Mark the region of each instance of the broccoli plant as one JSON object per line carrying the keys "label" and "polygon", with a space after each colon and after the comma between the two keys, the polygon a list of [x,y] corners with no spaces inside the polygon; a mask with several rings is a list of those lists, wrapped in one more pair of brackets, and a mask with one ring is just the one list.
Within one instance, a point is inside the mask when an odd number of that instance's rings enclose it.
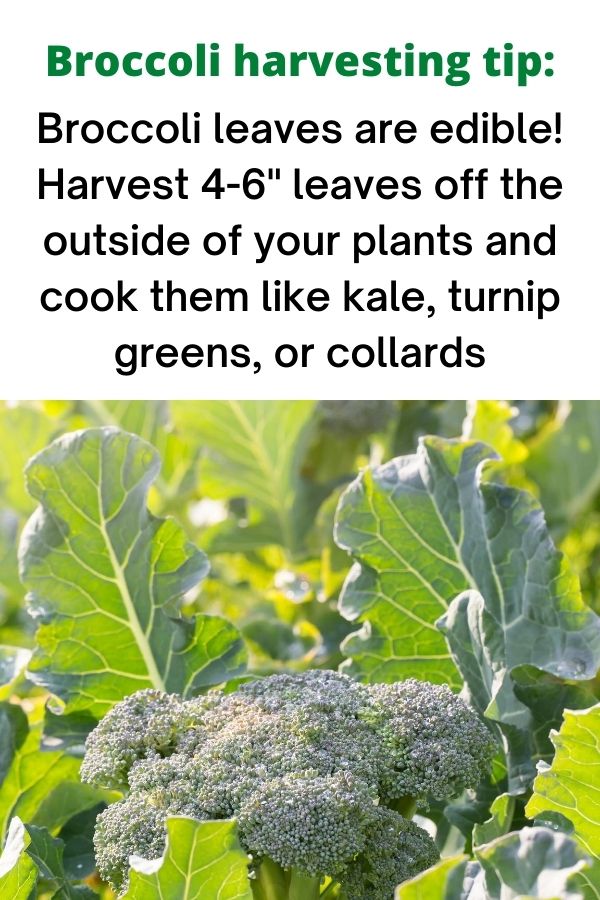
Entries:
{"label": "broccoli plant", "polygon": [[331,894],[348,900],[391,900],[396,885],[433,864],[439,856],[432,838],[409,818],[416,805],[452,797],[466,788],[475,787],[488,771],[494,747],[490,732],[475,713],[447,687],[410,680],[392,685],[365,685],[332,671],[316,670],[298,674],[281,674],[242,684],[236,692],[213,691],[201,697],[185,700],[173,694],[144,689],[117,704],[88,737],[81,775],[88,784],[123,791],[123,799],[107,808],[98,818],[95,835],[96,859],[100,873],[120,892],[126,890],[130,856],[158,858],[164,849],[168,816],[186,815],[203,821],[236,817],[241,845],[248,854],[254,895],[259,900],[312,900],[326,884]]}
{"label": "broccoli plant", "polygon": [[[536,422],[522,429],[509,402],[470,403],[463,425],[460,404],[360,401],[231,401],[34,402],[0,408],[0,898],[65,898],[119,900],[452,900],[459,897],[589,900],[600,895],[600,618],[597,603],[600,479],[600,401],[537,405]],[[196,516],[206,501],[211,516]]]}

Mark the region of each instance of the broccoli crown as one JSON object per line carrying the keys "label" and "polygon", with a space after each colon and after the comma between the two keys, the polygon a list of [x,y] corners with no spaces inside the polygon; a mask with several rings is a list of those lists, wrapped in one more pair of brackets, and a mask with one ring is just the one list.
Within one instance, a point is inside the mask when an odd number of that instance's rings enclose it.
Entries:
{"label": "broccoli crown", "polygon": [[375,400],[323,400],[318,405],[318,411],[323,429],[329,433],[347,437],[365,435],[384,430],[394,415],[395,405],[393,401]]}
{"label": "broccoli crown", "polygon": [[412,846],[430,847],[429,839],[395,812],[384,808],[401,798],[446,798],[478,783],[488,768],[493,750],[489,732],[470,708],[447,688],[410,680],[394,685],[364,685],[336,672],[316,670],[300,674],[281,674],[246,683],[232,693],[216,691],[190,701],[152,690],[142,691],[115,706],[89,736],[81,778],[99,787],[119,787],[126,795],[98,818],[95,839],[99,872],[119,890],[125,885],[130,855],[157,857],[164,847],[166,816],[182,814],[202,819],[237,817],[240,841],[258,867],[264,857],[309,876],[339,874],[351,863],[367,871],[365,860],[376,858],[375,832],[394,833],[401,858],[394,861],[398,872],[410,871],[427,853],[413,853]]}
{"label": "broccoli crown", "polygon": [[375,814],[375,820],[368,832],[363,849],[346,867],[341,879],[343,900],[380,900],[394,897],[395,887],[437,862],[439,857],[434,841],[425,831],[413,822],[405,819],[398,813],[385,807],[377,807]]}

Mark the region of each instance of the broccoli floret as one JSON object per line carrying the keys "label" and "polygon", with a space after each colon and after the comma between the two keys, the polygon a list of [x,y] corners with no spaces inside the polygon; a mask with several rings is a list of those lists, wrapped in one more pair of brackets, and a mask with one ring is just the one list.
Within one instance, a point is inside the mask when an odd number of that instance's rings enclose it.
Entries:
{"label": "broccoli floret", "polygon": [[318,412],[323,429],[331,434],[350,437],[369,434],[385,430],[393,416],[396,408],[393,401],[375,400],[323,400],[318,403]]}
{"label": "broccoli floret", "polygon": [[[430,839],[398,813],[407,809],[406,800],[447,797],[467,786],[475,786],[487,771],[493,750],[490,734],[471,709],[447,688],[411,680],[394,685],[364,685],[335,672],[317,670],[300,674],[276,675],[241,685],[234,693],[215,691],[191,701],[153,691],[139,692],[116,706],[90,735],[81,777],[97,786],[120,787],[126,796],[100,816],[95,837],[99,872],[118,890],[125,888],[129,856],[159,856],[165,845],[165,819],[170,815],[188,815],[201,820],[237,817],[240,842],[249,855],[256,884],[277,870],[282,884],[306,877],[300,892],[308,900],[318,896],[318,881],[324,876],[358,883],[359,870],[364,897],[388,900],[388,886],[429,864],[432,852]],[[368,892],[384,857],[393,844],[395,857],[387,862],[384,893]]]}
{"label": "broccoli floret", "polygon": [[169,752],[180,729],[181,701],[178,696],[151,689],[147,689],[133,694],[116,705],[102,720],[89,736],[86,743],[86,753],[81,772],[82,780],[94,785],[114,789],[127,788],[127,776],[134,762],[156,752]]}
{"label": "broccoli floret", "polygon": [[388,763],[381,784],[382,794],[387,801],[409,797],[425,801],[428,796],[437,800],[448,799],[461,793],[463,789],[476,787],[483,779],[489,767],[494,745],[490,731],[461,698],[457,696],[445,685],[425,685],[414,678],[395,684],[380,684],[371,686],[371,695],[375,703],[375,714],[372,722],[383,742]]}
{"label": "broccoli floret", "polygon": [[149,859],[156,859],[163,853],[165,843],[164,822],[165,814],[164,810],[156,808],[147,802],[145,797],[133,794],[119,802],[111,805],[97,817],[94,841],[97,868],[102,875],[117,891],[125,888],[130,856],[136,855]]}
{"label": "broccoli floret", "polygon": [[360,854],[349,863],[341,878],[343,900],[381,900],[393,897],[396,886],[439,861],[439,855],[433,840],[423,829],[394,811],[380,806],[376,812],[376,819],[368,832],[365,844]]}
{"label": "broccoli floret", "polygon": [[258,858],[267,856],[285,869],[297,868],[303,873],[311,876],[336,873],[347,859],[353,858],[365,845],[367,828],[373,820],[376,807],[368,786],[341,772],[326,777],[288,776],[267,782],[254,792],[240,810],[238,825],[246,843]]}

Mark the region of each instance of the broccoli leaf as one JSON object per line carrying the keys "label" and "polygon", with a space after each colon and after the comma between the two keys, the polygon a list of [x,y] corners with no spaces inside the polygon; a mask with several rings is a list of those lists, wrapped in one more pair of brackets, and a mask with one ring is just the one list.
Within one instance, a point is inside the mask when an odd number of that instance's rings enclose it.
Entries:
{"label": "broccoli leaf", "polygon": [[40,752],[41,721],[34,721],[28,725],[26,718],[20,707],[12,704],[0,704],[0,842],[5,834],[13,816],[18,816],[26,821],[41,825],[50,824],[54,827],[59,826],[75,813],[94,805],[102,798],[102,793],[80,783],[78,777],[80,762],[60,751]]}
{"label": "broccoli leaf", "polygon": [[11,821],[4,851],[0,860],[0,896],[15,900],[27,900],[35,896],[51,896],[59,900],[93,900],[98,895],[85,886],[72,884],[64,869],[63,860],[64,842],[53,837],[46,829],[24,824],[17,815]]}
{"label": "broccoli leaf", "polygon": [[[533,686],[517,684],[513,678],[513,672],[522,677],[524,672],[535,672],[541,678],[545,674],[530,666],[518,666],[511,672],[507,669],[506,660],[507,653],[503,634],[496,620],[487,610],[482,596],[473,590],[460,595],[451,603],[448,612],[438,624],[446,636],[455,661],[465,681],[463,691],[470,703],[498,724],[506,756],[509,792],[520,793],[529,788],[535,775],[535,755],[539,756],[538,745],[543,745],[552,726],[551,716],[554,712],[554,704],[546,697],[543,702]],[[554,699],[560,698],[564,685],[556,678],[556,688],[550,687]]]}
{"label": "broccoli leaf", "polygon": [[84,709],[99,717],[125,695],[148,686],[189,695],[241,673],[246,655],[238,630],[220,617],[198,616],[192,622],[178,615],[178,602],[184,593],[194,587],[209,569],[205,556],[187,540],[182,528],[174,520],[154,518],[146,507],[147,493],[161,465],[156,451],[142,439],[110,427],[68,433],[32,459],[26,470],[29,491],[41,505],[26,526],[20,545],[21,574],[28,591],[28,611],[40,622],[28,677],[63,699],[67,713]]}
{"label": "broccoli leaf", "polygon": [[252,893],[248,876],[248,857],[240,848],[237,837],[235,822],[230,820],[200,822],[189,817],[172,817],[167,820],[168,840],[162,859],[149,861],[133,857],[129,885],[123,900],[157,900],[164,897],[176,897],[180,900],[191,900],[200,896],[204,900],[252,900]]}
{"label": "broccoli leaf", "polygon": [[475,846],[490,842],[490,841],[507,833],[511,827],[515,806],[515,798],[506,793],[496,797],[490,808],[490,818],[480,824],[474,824],[472,840]]}
{"label": "broccoli leaf", "polygon": [[54,838],[47,829],[29,825],[24,825],[30,840],[25,851],[35,864],[38,872],[38,883],[44,890],[50,890],[55,900],[93,900],[98,896],[88,888],[82,885],[73,885],[65,871],[63,857],[65,846],[63,841],[59,838]]}
{"label": "broccoli leaf", "polygon": [[[482,464],[496,455],[483,444],[430,438],[422,439],[417,453],[365,472],[344,493],[337,513],[336,536],[338,543],[352,553],[358,561],[348,577],[339,602],[344,617],[365,623],[362,630],[346,639],[343,650],[352,658],[347,670],[368,679],[389,681],[414,676],[461,685],[436,622],[456,595],[469,589],[484,596],[490,640],[488,646],[496,673],[527,664],[564,678],[584,680],[594,677],[600,663],[600,620],[582,601],[578,582],[550,539],[540,506],[527,492],[499,484],[481,482]],[[465,646],[460,669],[473,665],[472,648]]]}
{"label": "broccoli leaf", "polygon": [[596,857],[600,856],[600,703],[587,710],[565,710],[563,725],[559,732],[553,732],[551,736],[556,752],[551,766],[541,763],[534,784],[534,793],[526,808],[526,815],[532,818],[546,812],[558,812],[572,822],[576,835],[583,846]]}
{"label": "broccoli leaf", "polygon": [[471,861],[464,856],[449,857],[397,888],[396,900],[503,900],[519,900],[523,898],[538,898],[542,900],[589,900],[597,894],[589,892],[589,887],[597,884],[597,873],[594,866],[574,840],[566,835],[544,827],[532,827],[504,835],[475,849],[475,860]]}
{"label": "broccoli leaf", "polygon": [[533,442],[529,459],[526,465],[527,474],[539,485],[541,501],[550,525],[560,531],[569,526],[576,517],[586,509],[600,490],[600,400],[584,401],[566,401],[560,404],[557,415],[547,427],[538,440]]}
{"label": "broccoli leaf", "polygon": [[189,434],[207,449],[207,455],[202,470],[202,490],[208,496],[222,498],[243,497],[261,514],[260,542],[282,545],[292,553],[299,550],[306,532],[312,523],[317,506],[323,498],[322,493],[312,491],[301,476],[301,468],[311,431],[314,401],[229,401],[176,402],[172,405],[174,420],[184,435]]}
{"label": "broccoli leaf", "polygon": [[171,424],[168,402],[159,400],[94,400],[81,402],[81,410],[90,425],[99,426],[111,425],[139,436],[155,447],[162,458],[162,467],[154,483],[158,496],[154,498],[153,511],[167,509],[180,512],[182,506],[195,486],[197,475],[196,471],[200,448],[183,440]]}
{"label": "broccoli leaf", "polygon": [[528,666],[515,668],[511,673],[514,692],[517,698],[527,706],[531,712],[533,753],[535,759],[551,762],[554,752],[554,746],[550,738],[551,729],[558,730],[561,726],[565,709],[588,709],[598,701],[593,691],[593,683],[564,682],[553,676]]}
{"label": "broccoli leaf", "polygon": [[26,739],[28,734],[28,726],[27,717],[19,705],[2,702],[0,706],[0,786],[9,771],[15,756]]}
{"label": "broccoli leaf", "polygon": [[475,855],[482,867],[485,876],[486,896],[491,900],[502,900],[519,897],[573,900],[584,896],[573,884],[579,873],[591,868],[591,864],[575,841],[566,835],[544,827],[527,827],[517,832],[512,832],[475,849]]}
{"label": "broccoli leaf", "polygon": [[474,869],[476,874],[480,874],[480,867],[463,854],[459,854],[445,859],[399,886],[396,892],[396,900],[455,900],[459,897],[463,900],[467,900],[469,893],[465,888],[469,877]]}
{"label": "broccoli leaf", "polygon": [[23,516],[29,515],[33,507],[32,501],[26,492],[23,480],[23,470],[30,457],[42,449],[56,432],[56,423],[39,410],[29,406],[21,406],[13,408],[0,408],[0,445],[2,449],[0,456],[0,497],[4,505]]}
{"label": "broccoli leaf", "polygon": [[106,808],[106,804],[101,803],[72,817],[60,830],[59,835],[64,844],[63,861],[65,872],[72,880],[80,880],[86,878],[94,872],[96,867],[93,841],[96,819],[99,813]]}
{"label": "broccoli leaf", "polygon": [[[44,447],[56,432],[56,423],[50,419],[40,410],[27,405],[9,408],[0,403],[0,626],[19,612],[23,594],[18,575],[17,552],[17,538],[23,519],[33,511],[34,503],[24,487],[23,471],[29,458]],[[1,641],[8,643],[21,640],[16,628],[11,628],[11,633],[2,635]],[[10,625],[15,626],[18,622],[12,621]]]}
{"label": "broccoli leaf", "polygon": [[12,819],[3,852],[0,858],[0,895],[11,900],[28,900],[32,894],[37,880],[37,867],[26,851],[30,839],[23,824],[18,817]]}

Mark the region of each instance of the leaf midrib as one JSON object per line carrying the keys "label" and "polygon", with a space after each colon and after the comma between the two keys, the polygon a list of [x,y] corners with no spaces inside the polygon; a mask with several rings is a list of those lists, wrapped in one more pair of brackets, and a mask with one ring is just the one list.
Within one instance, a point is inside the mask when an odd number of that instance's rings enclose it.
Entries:
{"label": "leaf midrib", "polygon": [[147,669],[149,678],[156,689],[166,692],[166,686],[157,666],[146,634],[141,625],[133,599],[130,593],[126,578],[113,546],[108,532],[103,510],[103,501],[101,487],[103,480],[103,459],[102,446],[99,447],[99,475],[97,487],[99,520],[99,527],[107,548],[110,562],[114,573],[116,583],[125,607],[129,624]]}

